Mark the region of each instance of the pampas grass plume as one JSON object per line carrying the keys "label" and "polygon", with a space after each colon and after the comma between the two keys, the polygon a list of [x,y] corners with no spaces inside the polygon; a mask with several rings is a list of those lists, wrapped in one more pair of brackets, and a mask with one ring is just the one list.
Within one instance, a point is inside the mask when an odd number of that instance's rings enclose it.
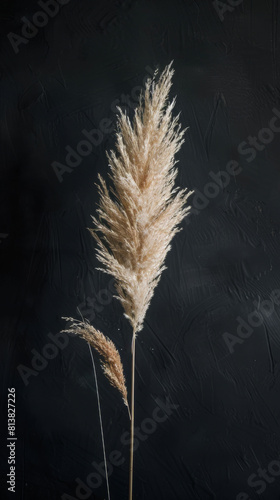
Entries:
{"label": "pampas grass plume", "polygon": [[123,370],[123,367],[119,353],[113,342],[102,333],[87,322],[85,321],[79,321],[69,317],[62,318],[71,322],[70,328],[61,331],[78,335],[88,342],[99,354],[101,357],[101,365],[104,373],[111,385],[119,391],[122,396],[125,405],[129,408],[128,404],[126,382]]}
{"label": "pampas grass plume", "polygon": [[147,81],[144,95],[141,95],[139,106],[135,111],[133,125],[126,114],[119,107],[118,130],[116,144],[117,154],[112,150],[107,154],[111,171],[109,175],[112,185],[109,190],[104,180],[100,175],[98,188],[100,198],[97,218],[92,215],[93,227],[88,229],[97,241],[97,257],[103,265],[101,270],[115,277],[117,295],[132,326],[134,334],[142,329],[144,319],[156,286],[165,267],[164,262],[167,252],[171,249],[170,241],[179,230],[178,225],[191,209],[186,203],[191,193],[186,189],[174,188],[177,172],[174,157],[184,141],[183,136],[185,132],[178,123],[179,115],[174,118],[171,113],[175,105],[175,98],[171,103],[167,103],[168,96],[174,71],[170,63],[165,69],[156,84],[155,77]]}

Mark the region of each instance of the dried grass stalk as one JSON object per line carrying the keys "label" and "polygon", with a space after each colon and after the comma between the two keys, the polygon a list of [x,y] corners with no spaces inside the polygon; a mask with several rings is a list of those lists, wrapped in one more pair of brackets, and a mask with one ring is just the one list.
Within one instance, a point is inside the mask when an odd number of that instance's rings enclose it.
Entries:
{"label": "dried grass stalk", "polygon": [[179,231],[178,225],[191,209],[185,203],[192,192],[174,187],[177,170],[174,156],[184,141],[183,136],[185,131],[178,122],[180,116],[172,117],[175,100],[167,104],[168,96],[174,71],[170,63],[165,69],[155,84],[155,76],[147,81],[144,95],[141,95],[139,107],[135,111],[133,125],[125,113],[119,107],[118,130],[116,144],[117,154],[112,150],[107,154],[111,170],[110,178],[113,185],[109,190],[101,175],[99,177],[100,183],[98,187],[100,198],[98,213],[100,218],[92,217],[94,228],[89,229],[98,243],[97,256],[103,266],[102,271],[114,276],[116,283],[117,297],[122,303],[125,313],[131,324],[135,333],[142,329],[145,315],[156,286],[165,267],[164,262],[167,253],[171,247],[170,243],[174,235]]}
{"label": "dried grass stalk", "polygon": [[125,405],[129,408],[128,404],[126,382],[123,370],[123,367],[119,353],[114,343],[98,330],[85,321],[76,320],[72,318],[64,317],[63,319],[72,322],[69,328],[63,331],[65,332],[74,333],[85,339],[101,356],[101,365],[105,375],[112,386],[116,388],[121,394]]}
{"label": "dried grass stalk", "polygon": [[133,124],[119,107],[118,130],[116,141],[116,152],[111,150],[107,155],[111,170],[110,179],[112,184],[109,190],[104,180],[100,175],[98,188],[100,198],[97,218],[92,216],[94,227],[89,229],[97,242],[97,257],[103,265],[102,271],[115,276],[117,297],[122,303],[125,313],[133,328],[132,345],[130,471],[129,476],[129,500],[132,500],[133,492],[134,399],[135,375],[135,345],[136,333],[142,329],[145,316],[156,286],[165,267],[164,263],[172,238],[179,230],[178,226],[190,210],[187,200],[192,192],[174,187],[177,174],[174,157],[184,141],[183,137],[185,130],[181,130],[178,114],[174,119],[172,112],[175,105],[175,98],[170,104],[167,101],[174,72],[170,63],[155,83],[156,71],[153,78],[147,81],[144,94],[140,98],[139,106],[135,111]]}

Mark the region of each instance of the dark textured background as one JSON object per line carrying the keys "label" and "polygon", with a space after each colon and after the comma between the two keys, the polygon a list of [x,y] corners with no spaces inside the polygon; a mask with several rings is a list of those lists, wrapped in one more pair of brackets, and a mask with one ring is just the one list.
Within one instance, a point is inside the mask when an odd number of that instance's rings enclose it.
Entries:
{"label": "dark textured background", "polygon": [[[115,127],[117,103],[124,105],[131,117],[143,81],[157,67],[161,70],[173,59],[175,72],[171,97],[177,96],[176,112],[181,112],[181,123],[189,129],[178,157],[178,185],[202,192],[211,180],[209,173],[222,171],[234,159],[243,170],[183,223],[181,232],[175,237],[162,278],[149,308],[144,327],[137,341],[136,398],[136,426],[152,415],[158,401],[179,405],[140,445],[135,453],[134,500],[280,500],[280,376],[280,342],[279,323],[280,305],[229,352],[223,333],[237,335],[238,317],[246,321],[250,313],[280,287],[279,243],[280,239],[280,199],[279,132],[252,156],[239,145],[268,125],[275,109],[280,111],[279,76],[279,0],[245,0],[224,13],[223,21],[210,0],[99,0],[69,0],[28,43],[20,43],[16,54],[8,37],[11,32],[21,35],[23,15],[29,19],[42,9],[37,2],[1,1],[0,12],[2,33],[0,77],[1,105],[1,182],[0,215],[1,291],[1,388],[3,419],[1,426],[1,498],[29,500],[106,499],[106,484],[78,496],[76,477],[84,481],[94,469],[91,463],[103,461],[93,372],[87,344],[70,336],[68,345],[47,362],[46,368],[30,373],[26,385],[18,367],[32,368],[34,349],[39,353],[65,325],[62,316],[77,316],[77,305],[92,323],[113,339],[120,351],[129,383],[131,330],[118,302],[110,297],[110,278],[96,270],[95,243],[86,229],[97,206],[97,172],[108,173],[105,151],[114,145],[114,131],[103,133],[103,139],[76,167],[64,172],[60,181],[54,170],[53,161],[65,163],[67,145],[74,149],[84,137],[81,130],[100,129],[101,119],[110,119]],[[112,500],[128,498],[128,445],[120,441],[129,424],[125,406],[98,369],[107,451],[118,450],[124,459],[122,466],[115,467],[110,478]],[[16,494],[7,493],[7,387],[16,387]],[[255,478],[269,468],[276,471],[260,481]]]}

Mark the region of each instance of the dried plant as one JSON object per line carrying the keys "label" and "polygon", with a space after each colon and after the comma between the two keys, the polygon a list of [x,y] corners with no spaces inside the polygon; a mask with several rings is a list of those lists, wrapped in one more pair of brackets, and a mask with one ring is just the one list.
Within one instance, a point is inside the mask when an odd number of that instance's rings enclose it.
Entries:
{"label": "dried plant", "polygon": [[179,115],[173,118],[172,113],[176,99],[166,106],[173,73],[170,63],[163,72],[156,85],[155,78],[147,80],[144,96],[141,95],[139,107],[135,111],[133,126],[127,115],[119,108],[118,130],[116,145],[118,155],[112,150],[107,154],[111,170],[110,178],[114,186],[108,191],[105,181],[99,176],[100,183],[98,187],[100,198],[98,213],[100,218],[92,217],[94,228],[89,229],[98,242],[97,257],[104,266],[101,270],[114,276],[116,281],[117,297],[121,302],[135,333],[142,329],[146,312],[161,274],[165,268],[164,263],[167,252],[171,249],[170,243],[175,233],[179,231],[178,225],[191,209],[186,204],[187,199],[191,193],[174,187],[177,170],[175,166],[174,156],[184,141],[183,136],[185,132],[178,123]]}
{"label": "dried plant", "polygon": [[101,356],[101,365],[105,374],[111,385],[117,389],[121,394],[125,405],[129,408],[127,397],[127,393],[126,382],[123,370],[123,367],[119,353],[114,343],[98,330],[85,321],[76,320],[70,317],[64,317],[64,319],[71,322],[71,326],[62,332],[74,333],[85,339]]}
{"label": "dried plant", "polygon": [[97,218],[92,216],[94,228],[88,228],[97,241],[97,257],[103,265],[102,271],[115,276],[117,297],[122,304],[125,314],[133,327],[132,344],[131,416],[129,499],[132,500],[133,463],[134,418],[135,339],[137,334],[143,327],[143,322],[155,288],[165,267],[164,262],[167,252],[171,249],[170,241],[179,230],[178,226],[190,210],[187,200],[191,193],[184,189],[174,188],[177,174],[174,157],[184,141],[183,137],[185,130],[181,130],[179,115],[172,117],[172,111],[175,105],[175,98],[171,103],[167,102],[174,71],[170,63],[165,69],[156,83],[157,70],[153,78],[147,81],[144,94],[140,96],[139,106],[135,111],[133,124],[125,113],[119,108],[118,129],[116,140],[116,152],[111,150],[107,155],[111,171],[110,175],[111,185],[109,190],[104,180],[100,175],[98,188],[100,198]]}

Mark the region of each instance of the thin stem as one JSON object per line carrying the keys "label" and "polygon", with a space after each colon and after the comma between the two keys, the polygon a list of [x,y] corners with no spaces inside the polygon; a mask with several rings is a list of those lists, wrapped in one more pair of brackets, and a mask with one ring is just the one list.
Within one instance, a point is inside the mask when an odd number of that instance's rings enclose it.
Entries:
{"label": "thin stem", "polygon": [[133,459],[134,437],[134,403],[135,381],[135,343],[136,335],[135,330],[133,330],[132,345],[132,367],[131,390],[131,420],[130,443],[130,460],[129,483],[129,500],[132,500],[133,490]]}
{"label": "thin stem", "polygon": [[110,500],[110,494],[109,485],[108,474],[107,465],[106,454],[104,437],[102,419],[101,409],[100,402],[99,391],[98,387],[96,369],[94,360],[91,347],[88,341],[88,345],[90,352],[93,367],[96,386],[97,399],[98,403],[99,418],[100,422],[101,434],[103,450],[105,468],[105,472],[106,478],[108,497],[108,500]]}
{"label": "thin stem", "polygon": [[128,410],[129,418],[131,421],[131,415],[129,406],[127,406]]}

